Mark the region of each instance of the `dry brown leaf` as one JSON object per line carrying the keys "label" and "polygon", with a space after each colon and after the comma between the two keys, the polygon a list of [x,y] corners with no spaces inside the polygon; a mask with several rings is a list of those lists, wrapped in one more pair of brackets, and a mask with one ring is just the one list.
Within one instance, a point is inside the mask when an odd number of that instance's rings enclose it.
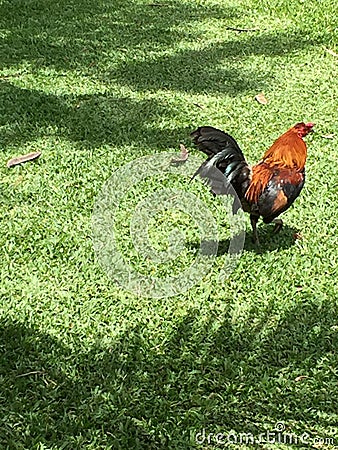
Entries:
{"label": "dry brown leaf", "polygon": [[334,139],[335,135],[336,134],[331,133],[333,134],[322,135],[321,137],[327,139]]}
{"label": "dry brown leaf", "polygon": [[41,153],[41,152],[37,151],[39,152],[34,152],[16,157],[15,157],[11,159],[7,162],[7,167],[10,168],[23,163],[30,161],[32,161],[40,157]]}
{"label": "dry brown leaf", "polygon": [[303,239],[303,235],[302,237],[301,233],[297,232],[293,234],[293,238],[296,240],[299,239],[297,240],[301,240]]}
{"label": "dry brown leaf", "polygon": [[179,156],[175,158],[172,158],[171,162],[174,163],[180,163],[184,162],[188,159],[189,153],[186,147],[182,144],[180,144],[180,148],[181,152]]}
{"label": "dry brown leaf", "polygon": [[189,153],[186,147],[182,144],[180,144],[180,149],[182,154],[187,155]]}
{"label": "dry brown leaf", "polygon": [[302,381],[304,379],[310,378],[307,376],[299,376],[297,377],[296,377],[294,381],[297,382]]}
{"label": "dry brown leaf", "polygon": [[180,156],[180,160],[185,161],[188,159],[189,152],[188,151],[186,147],[182,144],[180,144],[181,155]]}
{"label": "dry brown leaf", "polygon": [[338,57],[338,54],[334,51],[325,47],[323,48],[330,54],[335,57]]}
{"label": "dry brown leaf", "polygon": [[268,103],[268,101],[264,94],[265,93],[260,93],[256,95],[255,98],[257,102],[264,105]]}

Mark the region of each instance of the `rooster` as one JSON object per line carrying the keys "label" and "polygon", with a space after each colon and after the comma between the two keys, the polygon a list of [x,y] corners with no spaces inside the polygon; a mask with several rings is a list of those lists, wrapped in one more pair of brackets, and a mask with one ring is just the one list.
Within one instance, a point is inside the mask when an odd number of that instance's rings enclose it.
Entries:
{"label": "rooster", "polygon": [[228,134],[215,128],[207,126],[200,127],[191,133],[192,140],[197,147],[208,156],[207,160],[201,165],[192,178],[199,174],[203,178],[207,178],[215,195],[217,191],[216,186],[209,174],[211,168],[215,167],[223,173],[234,189],[238,196],[244,211],[249,213],[253,234],[253,241],[259,245],[257,230],[257,222],[262,216],[264,223],[275,223],[275,232],[279,232],[283,225],[282,220],[278,216],[289,208],[299,195],[304,185],[305,179],[305,165],[307,154],[307,148],[303,138],[312,131],[314,123],[298,123],[281,135],[265,153],[261,161],[252,167],[248,165],[242,152],[234,138]]}

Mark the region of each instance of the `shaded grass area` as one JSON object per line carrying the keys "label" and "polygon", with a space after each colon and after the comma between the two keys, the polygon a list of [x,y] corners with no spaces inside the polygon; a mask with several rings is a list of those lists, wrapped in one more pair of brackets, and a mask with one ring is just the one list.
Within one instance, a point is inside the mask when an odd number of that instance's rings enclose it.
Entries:
{"label": "shaded grass area", "polygon": [[[267,430],[272,430],[283,414],[289,430],[300,435],[308,433],[309,439],[318,436],[318,429],[334,438],[337,399],[335,395],[327,397],[328,392],[334,392],[336,383],[335,351],[337,342],[335,307],[326,302],[320,308],[313,301],[296,301],[274,328],[271,323],[271,306],[261,318],[252,310],[245,325],[233,326],[231,314],[225,314],[221,321],[216,317],[203,317],[199,311],[192,309],[180,320],[166,325],[166,340],[159,345],[156,337],[149,335],[147,324],[138,323],[104,347],[97,345],[86,351],[74,353],[56,340],[33,329],[25,328],[17,324],[6,324],[1,329],[2,342],[6,349],[2,365],[2,384],[11,407],[2,418],[3,444],[16,449],[17,442],[22,442],[24,448],[32,448],[35,442],[65,442],[74,448],[158,448],[185,448],[194,445],[194,434],[206,429],[207,433],[224,432],[229,429],[240,434],[243,430],[256,436]],[[34,438],[30,432],[40,428],[40,435]],[[308,378],[299,382],[294,381],[305,374]]]}
{"label": "shaded grass area", "polygon": [[[98,2],[0,1],[0,66],[1,226],[0,341],[1,415],[0,440],[2,448],[19,449],[239,448],[238,442],[217,443],[215,434],[266,433],[282,422],[287,433],[308,434],[308,442],[277,443],[273,448],[333,448],[337,443],[337,269],[337,59],[327,49],[337,52],[337,5],[331,1],[239,1]],[[90,223],[94,200],[113,170],[143,155],[171,151],[176,154],[180,141],[191,147],[188,136],[192,129],[204,123],[224,128],[238,139],[249,161],[257,161],[274,139],[298,120],[317,122],[317,133],[307,139],[309,150],[306,185],[295,205],[285,216],[286,226],[279,235],[273,236],[269,227],[260,226],[261,249],[253,247],[249,229],[244,252],[233,274],[221,282],[217,279],[229,246],[221,208],[211,199],[206,201],[221,227],[219,251],[212,271],[187,293],[161,300],[142,298],[122,290],[100,270],[92,247]],[[8,170],[4,166],[9,157],[39,149],[43,154],[38,162]],[[153,223],[151,231],[161,244],[166,225]],[[262,90],[270,101],[265,107],[252,100]],[[271,443],[246,443],[243,448],[271,448]],[[195,434],[204,432],[214,436],[197,444]],[[193,231],[188,232],[190,248],[198,247]],[[235,32],[227,27],[256,29],[249,32]],[[127,212],[122,237],[130,225]],[[333,133],[333,140],[321,137]]]}

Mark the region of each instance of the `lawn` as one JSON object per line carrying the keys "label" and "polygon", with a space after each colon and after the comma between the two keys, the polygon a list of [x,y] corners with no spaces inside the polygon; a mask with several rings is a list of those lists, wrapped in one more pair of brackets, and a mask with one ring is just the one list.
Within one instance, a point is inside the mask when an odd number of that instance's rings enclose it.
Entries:
{"label": "lawn", "polygon": [[[338,207],[337,105],[338,95],[338,6],[335,0],[97,0],[42,0],[0,0],[0,83],[1,209],[0,448],[5,449],[67,450],[264,448],[271,449],[338,448],[338,358]],[[224,203],[211,197],[203,183],[188,183],[187,174],[200,156],[192,147],[188,134],[204,123],[225,129],[237,139],[249,162],[256,162],[280,134],[299,121],[316,122],[316,133],[308,137],[307,183],[295,204],[284,216],[285,228],[275,236],[268,225],[259,224],[260,248],[254,246],[247,216],[244,250],[229,276],[219,277],[226,264],[230,222]],[[124,273],[117,282],[93,249],[98,203],[106,191],[118,200],[113,232],[122,263],[131,266],[140,276],[177,277],[179,289],[166,295],[140,295],[129,286]],[[211,213],[220,244],[211,262],[206,252],[190,286],[183,276],[197,257],[201,222],[207,236],[210,231],[205,217]],[[187,163],[172,170],[158,170],[167,154],[179,154],[180,142],[192,151]],[[173,189],[192,199],[180,209],[174,201],[169,211],[156,196],[157,190]],[[5,164],[11,157],[41,150],[40,159],[8,169]],[[156,211],[145,227],[137,218],[149,197]],[[264,91],[268,104],[259,104],[254,97]],[[260,437],[268,442],[252,442],[247,436]]]}

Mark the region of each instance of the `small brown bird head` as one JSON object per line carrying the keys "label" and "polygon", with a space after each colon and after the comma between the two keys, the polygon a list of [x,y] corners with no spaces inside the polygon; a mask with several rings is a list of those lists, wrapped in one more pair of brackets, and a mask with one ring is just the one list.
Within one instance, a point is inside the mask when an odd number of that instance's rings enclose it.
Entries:
{"label": "small brown bird head", "polygon": [[297,132],[298,135],[301,139],[309,133],[313,131],[313,128],[315,124],[310,122],[305,124],[304,122],[300,122],[302,123],[297,123],[293,128],[295,132]]}

